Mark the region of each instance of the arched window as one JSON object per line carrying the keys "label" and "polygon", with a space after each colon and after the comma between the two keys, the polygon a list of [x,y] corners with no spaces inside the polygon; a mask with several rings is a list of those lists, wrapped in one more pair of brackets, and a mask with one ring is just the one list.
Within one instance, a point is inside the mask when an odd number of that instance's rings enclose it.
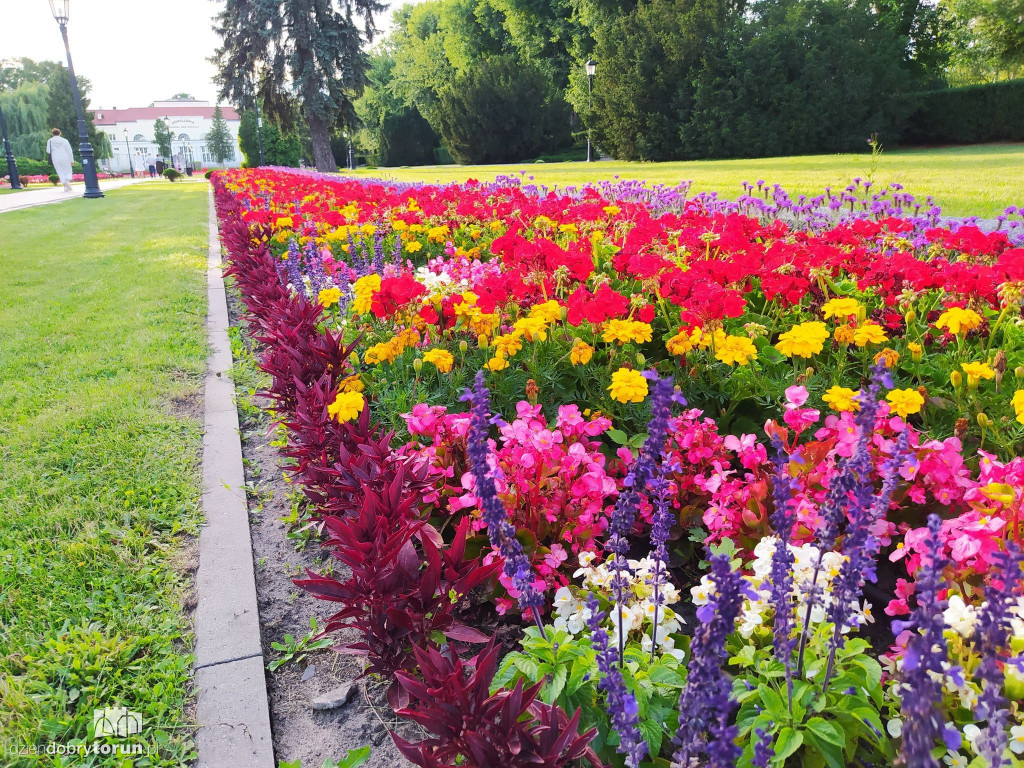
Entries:
{"label": "arched window", "polygon": [[177,137],[179,141],[181,141],[185,142],[190,141],[190,139],[189,135],[185,133],[182,133]]}
{"label": "arched window", "polygon": [[142,134],[135,134],[134,138],[133,136],[133,141],[139,142],[140,141],[145,141],[146,137]]}

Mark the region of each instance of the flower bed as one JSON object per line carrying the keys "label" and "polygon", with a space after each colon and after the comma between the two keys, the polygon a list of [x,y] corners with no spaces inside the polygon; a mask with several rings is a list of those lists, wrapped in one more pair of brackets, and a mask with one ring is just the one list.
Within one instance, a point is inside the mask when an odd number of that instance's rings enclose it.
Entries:
{"label": "flower bed", "polygon": [[[554,192],[513,181],[433,187],[339,180],[306,172],[218,171],[213,178],[224,243],[272,384],[268,393],[289,435],[284,452],[344,577],[311,574],[297,584],[340,607],[326,631],[354,628],[359,637],[347,650],[367,656],[367,672],[392,681],[388,702],[434,735],[417,745],[395,740],[417,765],[561,765],[580,759],[628,764],[781,764],[790,758],[812,765],[905,761],[914,765],[1019,758],[1024,736],[1015,702],[1023,694],[1024,600],[1020,597],[1024,419],[1024,217],[1014,208],[986,229],[974,222],[942,223],[934,205],[922,205],[895,186],[878,193],[866,182],[807,201],[759,181],[734,202],[630,182]],[[530,625],[512,649],[493,642],[524,621]]]}

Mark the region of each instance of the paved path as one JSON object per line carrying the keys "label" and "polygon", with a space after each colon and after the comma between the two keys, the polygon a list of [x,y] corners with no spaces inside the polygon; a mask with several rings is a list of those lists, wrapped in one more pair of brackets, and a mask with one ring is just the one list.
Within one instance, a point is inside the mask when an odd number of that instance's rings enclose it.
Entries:
{"label": "paved path", "polygon": [[[84,192],[84,183],[74,183],[72,192],[65,192],[61,186],[37,190],[27,190],[0,195],[0,213],[53,203],[81,197]],[[101,190],[107,191],[131,184],[139,183],[149,179],[112,179],[99,181]]]}

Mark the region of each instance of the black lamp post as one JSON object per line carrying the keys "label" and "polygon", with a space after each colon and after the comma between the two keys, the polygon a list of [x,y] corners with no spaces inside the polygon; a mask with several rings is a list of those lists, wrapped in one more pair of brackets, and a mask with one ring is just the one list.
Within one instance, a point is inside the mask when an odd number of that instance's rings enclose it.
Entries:
{"label": "black lamp post", "polygon": [[[588,80],[588,111],[592,110],[592,90],[593,80],[596,70],[596,64],[591,58],[585,64],[585,69]],[[591,130],[588,123],[587,134],[587,163],[592,161]]]}
{"label": "black lamp post", "polygon": [[356,166],[355,165],[354,146],[350,135],[345,134],[348,142],[348,169],[354,171]]}
{"label": "black lamp post", "polygon": [[105,194],[99,189],[94,153],[88,138],[86,127],[86,122],[76,77],[74,72],[68,39],[67,26],[69,19],[69,0],[49,0],[52,13],[60,28],[66,51],[70,81],[78,118],[79,152],[86,186],[84,198],[102,198]]}
{"label": "black lamp post", "polygon": [[134,168],[131,156],[131,149],[129,143],[128,136],[128,132],[127,128],[123,128],[123,133],[126,145],[126,151],[128,155],[129,168],[130,172],[130,177],[134,179]]}
{"label": "black lamp post", "polygon": [[12,189],[21,189],[22,187],[15,159],[8,138],[6,123],[3,114],[2,109],[0,109],[0,133],[2,136],[8,171],[8,175]]}

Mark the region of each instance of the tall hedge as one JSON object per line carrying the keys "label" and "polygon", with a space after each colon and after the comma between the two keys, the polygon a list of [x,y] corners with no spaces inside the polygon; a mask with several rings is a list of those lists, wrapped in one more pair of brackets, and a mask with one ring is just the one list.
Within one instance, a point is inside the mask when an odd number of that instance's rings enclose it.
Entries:
{"label": "tall hedge", "polygon": [[901,144],[975,143],[997,141],[1024,141],[1024,78],[996,83],[924,92],[912,96],[914,108],[903,132]]}

